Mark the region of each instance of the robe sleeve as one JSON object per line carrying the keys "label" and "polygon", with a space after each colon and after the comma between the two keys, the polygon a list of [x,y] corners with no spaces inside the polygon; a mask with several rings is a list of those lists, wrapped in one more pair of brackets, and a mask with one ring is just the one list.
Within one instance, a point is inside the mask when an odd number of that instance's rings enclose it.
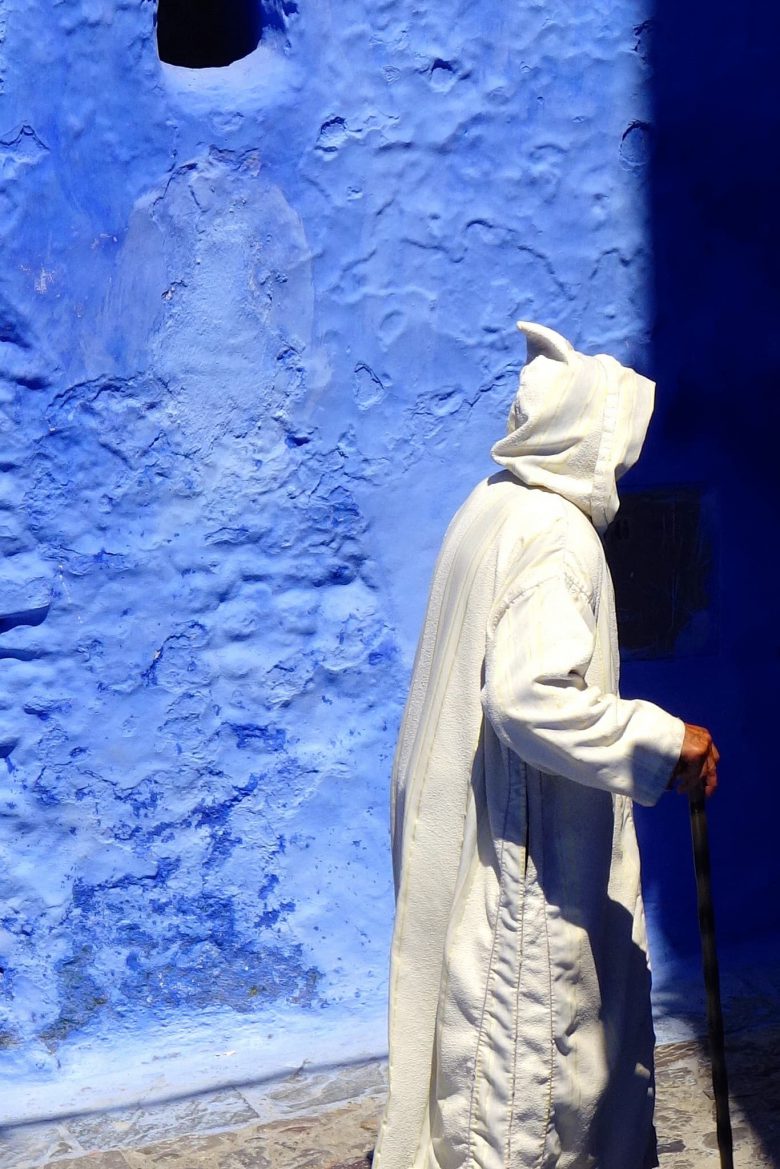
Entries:
{"label": "robe sleeve", "polygon": [[503,599],[490,618],[482,699],[485,714],[500,740],[534,769],[629,797],[642,804],[652,806],[664,791],[679,757],[685,730],[684,722],[647,700],[625,700],[588,683],[585,677],[596,647],[596,621],[588,596],[563,570]]}

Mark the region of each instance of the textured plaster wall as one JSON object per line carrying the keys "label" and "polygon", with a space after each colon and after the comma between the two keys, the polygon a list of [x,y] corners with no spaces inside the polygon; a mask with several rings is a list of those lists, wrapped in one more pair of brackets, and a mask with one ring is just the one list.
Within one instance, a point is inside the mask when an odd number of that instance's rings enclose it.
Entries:
{"label": "textured plaster wall", "polygon": [[486,450],[501,433],[524,350],[512,324],[519,315],[553,323],[579,343],[646,366],[648,333],[646,192],[648,69],[641,3],[376,1],[265,3],[262,42],[251,56],[223,70],[189,71],[159,64],[151,0],[6,0],[2,25],[0,326],[3,418],[0,619],[2,1063],[8,1107],[20,1115],[274,1072],[287,1065],[382,1051],[391,894],[387,839],[389,762],[433,557],[448,519],[472,484],[491,469]]}

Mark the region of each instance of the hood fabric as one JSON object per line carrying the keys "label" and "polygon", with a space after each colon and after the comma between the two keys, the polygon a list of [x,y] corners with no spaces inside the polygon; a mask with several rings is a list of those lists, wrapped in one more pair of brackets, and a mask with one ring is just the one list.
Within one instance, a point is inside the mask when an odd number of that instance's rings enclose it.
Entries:
{"label": "hood fabric", "polygon": [[553,491],[569,500],[588,516],[601,535],[619,510],[616,482],[638,460],[652,413],[655,384],[607,355],[585,356],[551,328],[520,320],[516,325],[527,337],[528,357],[520,376],[518,391],[510,410],[507,436],[492,446],[492,458],[525,484]]}

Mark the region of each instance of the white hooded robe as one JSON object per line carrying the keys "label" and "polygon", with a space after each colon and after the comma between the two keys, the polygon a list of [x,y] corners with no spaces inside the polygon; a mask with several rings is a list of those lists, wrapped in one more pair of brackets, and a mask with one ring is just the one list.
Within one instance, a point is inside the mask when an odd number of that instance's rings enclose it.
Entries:
{"label": "white hooded robe", "polygon": [[397,902],[391,961],[389,1089],[373,1169],[644,1169],[657,1164],[653,1123],[653,1043],[646,936],[631,800],[652,806],[664,790],[680,754],[684,722],[647,701],[619,699],[615,597],[600,538],[619,507],[615,480],[637,460],[652,411],[654,385],[608,356],[584,357],[552,330],[520,322],[530,348],[509,422],[509,433],[491,452],[505,470],[480,483],[453,518],[437,562],[393,767],[392,843]]}

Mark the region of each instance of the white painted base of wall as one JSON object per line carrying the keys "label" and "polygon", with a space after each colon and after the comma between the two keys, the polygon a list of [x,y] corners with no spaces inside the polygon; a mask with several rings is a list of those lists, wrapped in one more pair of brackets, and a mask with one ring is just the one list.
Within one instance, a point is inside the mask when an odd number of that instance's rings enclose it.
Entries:
{"label": "white painted base of wall", "polygon": [[83,1038],[61,1046],[55,1058],[46,1052],[38,1071],[0,1068],[0,1123],[9,1124],[189,1096],[202,1091],[281,1078],[305,1065],[309,1070],[387,1055],[385,1006],[379,1003],[368,1014],[363,1003],[361,1011],[301,1011],[295,1019],[214,1011],[189,1020],[176,1020],[140,1035],[115,1035],[112,1040]]}

